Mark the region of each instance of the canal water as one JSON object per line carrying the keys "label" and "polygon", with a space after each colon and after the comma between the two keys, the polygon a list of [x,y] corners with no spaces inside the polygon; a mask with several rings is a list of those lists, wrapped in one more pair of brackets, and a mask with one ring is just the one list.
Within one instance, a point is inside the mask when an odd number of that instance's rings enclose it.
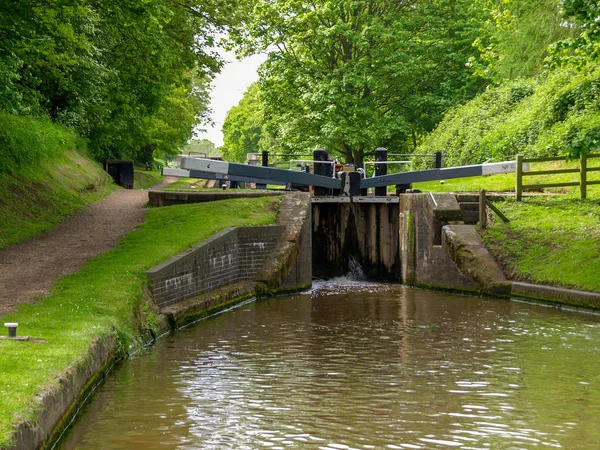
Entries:
{"label": "canal water", "polygon": [[311,293],[251,302],[166,337],[143,354],[128,360],[112,373],[63,442],[62,449],[528,449],[537,448],[600,449],[600,317],[534,305],[499,300],[434,293],[395,285],[355,283],[343,281],[318,284]]}

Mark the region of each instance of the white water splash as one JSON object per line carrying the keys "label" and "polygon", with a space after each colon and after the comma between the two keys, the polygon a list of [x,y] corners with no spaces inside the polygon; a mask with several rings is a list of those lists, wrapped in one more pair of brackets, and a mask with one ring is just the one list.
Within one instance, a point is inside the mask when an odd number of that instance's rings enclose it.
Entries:
{"label": "white water splash", "polygon": [[348,258],[349,271],[346,276],[347,280],[358,281],[365,281],[366,279],[365,275],[360,264],[351,254]]}

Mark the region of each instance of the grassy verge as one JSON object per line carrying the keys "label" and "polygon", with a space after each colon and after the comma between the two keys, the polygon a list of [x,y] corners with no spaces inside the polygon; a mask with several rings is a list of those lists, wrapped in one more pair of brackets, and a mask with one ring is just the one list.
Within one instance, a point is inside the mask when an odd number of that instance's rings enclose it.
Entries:
{"label": "grassy verge", "polygon": [[112,181],[100,166],[78,152],[62,149],[63,156],[49,160],[38,162],[35,168],[24,167],[11,174],[0,172],[0,249],[4,248],[36,235],[63,221],[84,206],[108,195],[114,188]]}
{"label": "grassy verge", "polygon": [[23,304],[16,313],[2,317],[5,322],[19,322],[19,334],[48,340],[41,344],[0,340],[0,448],[9,447],[12,434],[12,425],[21,420],[34,420],[36,397],[43,389],[50,389],[56,386],[56,377],[69,368],[86,360],[91,342],[98,337],[117,334],[122,348],[126,350],[136,337],[135,311],[139,311],[146,270],[193,245],[230,226],[263,225],[274,223],[276,206],[280,200],[279,196],[270,198],[242,199],[150,209],[146,223],[141,228],[122,239],[118,248],[88,262],[81,271],[58,280],[53,286],[51,294],[36,304]]}
{"label": "grassy verge", "polygon": [[484,240],[488,248],[504,266],[507,273],[512,279],[600,292],[600,213],[600,201],[580,200],[565,195],[549,198],[529,198],[523,202],[507,201],[498,206],[512,222],[505,224],[496,219],[484,233]]}
{"label": "grassy verge", "polygon": [[79,149],[84,150],[86,142],[73,131],[48,119],[11,115],[0,111],[0,173],[19,173],[30,170],[35,170],[45,162],[62,160],[66,148]]}
{"label": "grassy verge", "polygon": [[161,170],[153,168],[152,170],[146,170],[144,166],[137,166],[137,164],[134,168],[134,182],[133,189],[147,189],[163,181],[164,177],[162,175]]}

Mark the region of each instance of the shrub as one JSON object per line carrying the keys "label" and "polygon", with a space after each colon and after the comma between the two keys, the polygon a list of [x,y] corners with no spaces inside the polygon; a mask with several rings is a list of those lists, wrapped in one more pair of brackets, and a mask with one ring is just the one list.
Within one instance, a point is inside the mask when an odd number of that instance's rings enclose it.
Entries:
{"label": "shrub", "polygon": [[519,80],[490,89],[464,105],[451,111],[434,131],[424,141],[419,152],[443,151],[447,165],[473,164],[510,159],[517,153],[532,157],[541,156],[553,156],[578,157],[583,152],[594,151],[600,144],[600,68],[592,66],[583,70],[568,68],[556,69],[542,79]]}

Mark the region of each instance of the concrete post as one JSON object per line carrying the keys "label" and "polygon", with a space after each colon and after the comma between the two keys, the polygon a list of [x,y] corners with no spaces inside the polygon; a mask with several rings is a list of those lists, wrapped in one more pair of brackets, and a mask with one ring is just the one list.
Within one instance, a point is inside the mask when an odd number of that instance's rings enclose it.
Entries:
{"label": "concrete post", "polygon": [[[380,147],[375,150],[375,162],[387,162],[387,157],[388,149]],[[375,164],[375,171],[374,175],[376,176],[387,175],[387,164]],[[387,196],[387,189],[386,185],[381,187],[375,187],[375,196]]]}

